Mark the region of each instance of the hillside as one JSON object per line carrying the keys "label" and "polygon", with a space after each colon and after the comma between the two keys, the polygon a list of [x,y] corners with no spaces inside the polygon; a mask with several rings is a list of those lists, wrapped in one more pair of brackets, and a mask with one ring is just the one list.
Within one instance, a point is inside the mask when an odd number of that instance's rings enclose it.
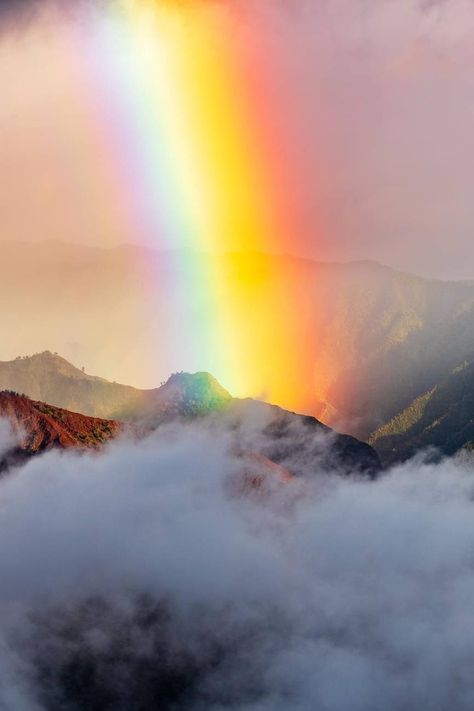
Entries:
{"label": "hillside", "polygon": [[216,408],[231,397],[213,377],[206,373],[172,375],[160,388],[141,390],[128,386],[110,382],[103,378],[92,376],[77,368],[59,355],[46,351],[29,357],[18,357],[12,361],[0,362],[0,390],[12,390],[61,408],[93,417],[131,421],[152,419],[155,425],[162,419],[168,419],[172,416],[199,414]]}
{"label": "hillside", "polygon": [[464,448],[471,449],[474,438],[474,361],[462,363],[452,371],[448,377],[417,398],[406,408],[385,425],[374,432],[369,440],[386,463],[407,459],[421,449],[435,447],[447,455],[452,455]]}
{"label": "hillside", "polygon": [[256,452],[279,464],[295,476],[306,476],[313,471],[315,475],[323,472],[338,473],[344,475],[364,474],[375,478],[381,468],[379,457],[372,447],[351,436],[338,434],[312,416],[300,415],[266,403],[250,399],[232,399],[217,412],[208,415],[211,425],[232,431],[241,450]]}
{"label": "hillside", "polygon": [[[250,399],[242,400],[234,398],[208,373],[175,373],[162,386],[152,391],[145,391],[146,397],[128,418],[137,434],[146,434],[158,426],[176,421],[188,422],[199,418],[212,428],[231,435],[235,451],[261,456],[282,467],[294,476],[310,471],[336,470],[343,474],[364,473],[374,477],[381,467],[378,457],[370,446],[352,437],[339,435],[313,417],[296,414],[266,403]],[[0,411],[0,416],[7,416],[17,427],[25,420],[28,435],[24,449],[32,453],[53,446],[96,446],[119,432],[121,426],[115,421],[92,418],[16,395],[3,393],[4,407]],[[69,379],[95,383],[93,377],[89,382],[83,374],[58,356],[44,354],[33,358],[36,367],[38,362],[55,363]],[[28,363],[29,358],[14,362]],[[97,379],[102,387],[107,382]]]}
{"label": "hillside", "polygon": [[40,453],[52,448],[70,449],[68,448],[84,449],[97,448],[116,436],[121,431],[122,427],[119,423],[90,417],[51,406],[45,403],[32,400],[24,396],[11,392],[0,392],[0,417],[7,418],[20,439],[18,448],[27,455]]}
{"label": "hillside", "polygon": [[146,398],[147,394],[132,387],[109,382],[102,378],[89,375],[77,368],[57,354],[46,351],[29,357],[18,357],[12,361],[0,362],[0,390],[13,390],[26,395],[31,398],[89,416],[110,419],[118,418],[123,412],[129,412]]}
{"label": "hillside", "polygon": [[130,419],[137,421],[151,421],[154,425],[181,417],[190,418],[220,411],[231,403],[233,398],[210,373],[174,373],[168,380],[155,390],[145,391],[146,395],[140,404],[141,409],[135,409]]}
{"label": "hillside", "polygon": [[[177,368],[192,372],[209,369],[238,395],[266,396],[268,400],[291,410],[311,414],[331,426],[363,438],[407,407],[411,402],[443,380],[460,363],[474,355],[474,282],[440,282],[405,274],[371,262],[325,264],[286,255],[199,255],[201,274],[219,270],[227,293],[207,293],[203,288],[189,294],[189,306],[183,305],[182,284],[192,285],[195,274],[185,264],[195,264],[178,253],[165,254],[128,246],[107,250],[54,242],[23,245],[1,242],[0,261],[7,266],[0,281],[0,317],[5,331],[11,335],[0,344],[0,358],[7,362],[19,354],[50,348],[90,372],[107,374],[110,380],[152,387]],[[25,384],[24,390],[34,396],[93,415],[116,418],[139,405],[142,395],[132,388],[65,373],[60,386],[43,380],[40,392]],[[235,365],[244,369],[246,392],[234,386],[232,369],[222,372],[199,353],[201,333],[195,324],[205,323],[215,303],[234,303],[243,280],[251,285],[246,303],[239,301],[245,317],[241,319],[241,332],[232,331],[222,348],[239,354]],[[254,359],[254,348],[275,350],[285,367]],[[278,324],[292,324],[282,339]],[[0,387],[10,387],[9,380],[0,375]],[[68,392],[67,402],[60,402],[59,392]],[[267,319],[277,309],[278,319]],[[216,364],[223,360],[217,353]]]}
{"label": "hillside", "polygon": [[313,417],[297,414],[258,400],[233,398],[209,373],[175,373],[160,388],[156,389],[140,417],[136,416],[135,421],[153,427],[176,420],[189,421],[198,417],[210,427],[231,434],[237,451],[254,453],[282,466],[293,475],[299,476],[313,469],[315,473],[323,471],[337,471],[343,474],[363,473],[375,476],[381,467],[378,456],[370,446],[350,436],[338,434]]}
{"label": "hillside", "polygon": [[[123,431],[123,426],[116,422],[91,418],[38,402],[12,392],[0,392],[0,418],[7,418],[17,442],[9,449],[0,450],[0,474],[4,473],[9,467],[22,463],[25,459],[53,449],[67,450],[74,449],[80,451],[98,449],[107,442],[116,437]],[[242,463],[242,467],[231,482],[237,495],[252,492],[260,492],[262,496],[269,495],[272,485],[289,483],[294,477],[285,468],[261,454],[249,451],[235,449],[234,454]],[[139,431],[135,430],[135,435],[139,436]]]}

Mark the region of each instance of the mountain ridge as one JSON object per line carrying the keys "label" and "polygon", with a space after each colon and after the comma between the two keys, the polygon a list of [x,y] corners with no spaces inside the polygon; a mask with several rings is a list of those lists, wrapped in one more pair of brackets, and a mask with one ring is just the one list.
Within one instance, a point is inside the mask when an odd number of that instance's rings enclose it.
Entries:
{"label": "mountain ridge", "polygon": [[[364,439],[445,378],[458,363],[474,357],[474,281],[442,281],[405,273],[373,262],[329,263],[278,255],[258,257],[263,267],[252,270],[251,320],[242,322],[241,338],[249,392],[271,392],[271,400],[289,409],[312,415],[334,428]],[[0,242],[0,259],[8,266],[0,282],[0,319],[12,337],[2,345],[2,360],[46,347],[62,353],[70,362],[87,365],[87,371],[110,374],[110,381],[150,384],[177,367],[192,371],[203,369],[198,350],[183,347],[182,332],[187,333],[209,313],[209,294],[198,292],[189,311],[179,312],[183,302],[180,291],[190,272],[178,255],[168,255],[132,246],[103,249],[58,243],[28,245],[28,249]],[[285,355],[281,362],[299,363],[298,371],[265,370],[263,363],[252,364],[252,345],[260,336],[266,315],[278,309],[281,322],[292,326],[284,339],[275,320],[267,340]],[[125,416],[124,408],[132,409],[139,389],[109,391],[109,402],[96,411],[90,401],[84,410],[88,387],[85,382],[72,407],[100,417]],[[212,268],[218,270],[230,291],[238,294],[246,255],[213,255]],[[34,395],[53,402],[56,393],[45,390]],[[206,273],[208,256],[202,254],[200,267]],[[226,294],[215,293],[212,298],[221,301]],[[28,329],[18,329],[18,323],[28,323]],[[278,387],[288,380],[292,387]]]}
{"label": "mountain ridge", "polygon": [[48,403],[53,406],[79,412],[90,417],[97,417],[105,419],[115,419],[120,410],[130,408],[132,403],[140,399],[145,392],[126,385],[112,383],[101,377],[89,374],[73,365],[59,354],[47,351],[29,356],[20,356],[11,361],[0,361],[0,390],[11,390],[22,393],[31,398]]}
{"label": "mountain ridge", "polygon": [[[171,375],[169,379],[158,388],[147,392],[147,397],[139,402],[141,409],[135,409],[132,416],[123,420],[132,425],[136,433],[145,434],[164,424],[179,421],[191,422],[199,418],[207,418],[207,424],[218,432],[223,430],[233,433],[237,449],[264,457],[298,476],[309,465],[322,470],[336,470],[346,474],[365,473],[374,476],[380,469],[380,462],[374,450],[368,445],[348,435],[340,435],[313,417],[298,414],[270,404],[250,399],[235,399],[210,374],[204,372],[192,374],[180,372]],[[24,396],[10,395],[19,398],[23,408],[26,400],[29,407],[44,414],[46,407],[55,412],[61,421],[66,417],[77,417],[82,427],[87,423],[92,423],[91,427],[107,428],[107,420],[74,413],[66,409],[32,400]],[[73,380],[91,382],[84,373],[51,352],[31,357],[35,365],[42,363],[56,364],[73,375]],[[111,425],[113,432],[120,432],[123,424],[113,420]],[[18,365],[32,363],[27,358],[13,361]],[[54,441],[61,445],[61,437],[55,432]],[[108,383],[100,378],[100,387]],[[62,397],[67,396],[67,388]]]}
{"label": "mountain ridge", "polygon": [[[31,240],[18,240],[0,239],[0,249],[10,249],[23,255],[26,249],[33,250],[35,260],[38,254],[51,251],[58,256],[71,254],[71,259],[75,259],[79,254],[92,256],[98,254],[104,256],[115,253],[126,252],[133,254],[141,253],[149,257],[157,257],[170,255],[189,254],[204,256],[211,254],[201,250],[181,249],[167,249],[159,250],[144,244],[136,244],[129,242],[123,242],[112,245],[101,245],[73,242],[57,238],[50,238],[39,241]],[[258,255],[265,259],[287,260],[309,264],[318,267],[347,267],[356,266],[374,268],[400,275],[431,283],[464,285],[474,286],[474,278],[448,278],[415,272],[403,267],[393,266],[377,259],[365,258],[344,260],[334,259],[321,260],[310,256],[299,255],[289,252],[272,252],[260,250],[229,250],[225,252],[217,252],[212,255],[216,257]]]}

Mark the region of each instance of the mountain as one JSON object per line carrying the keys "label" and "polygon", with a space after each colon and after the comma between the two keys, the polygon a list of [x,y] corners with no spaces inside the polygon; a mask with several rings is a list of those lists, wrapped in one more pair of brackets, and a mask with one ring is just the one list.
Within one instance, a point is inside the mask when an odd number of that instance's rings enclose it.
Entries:
{"label": "mountain", "polygon": [[[0,242],[0,260],[6,267],[0,281],[0,320],[9,338],[0,343],[0,358],[8,361],[17,354],[52,348],[90,372],[107,373],[112,380],[150,386],[178,367],[195,372],[205,367],[222,376],[206,359],[200,360],[199,325],[206,322],[216,303],[234,303],[242,283],[249,284],[248,302],[242,304],[241,332],[232,332],[223,348],[249,363],[248,394],[266,393],[269,400],[285,408],[312,415],[334,428],[365,438],[446,377],[460,362],[474,358],[474,283],[430,280],[407,274],[368,261],[343,264],[320,263],[287,255],[199,255],[187,260],[181,253],[161,253],[127,245],[113,249],[102,249],[52,242],[25,244]],[[67,406],[96,416],[117,418],[141,401],[142,395],[124,386],[100,386],[100,381],[66,376],[70,389]],[[195,259],[202,274],[222,273],[214,292],[198,287],[192,292]],[[279,367],[254,359],[254,345],[269,346],[279,354]],[[60,404],[59,389],[52,388],[33,395]],[[183,305],[183,287],[190,290]],[[289,326],[281,336],[279,323]],[[277,312],[278,318],[267,318]]]}
{"label": "mountain", "polygon": [[[158,426],[177,421],[188,422],[198,418],[217,432],[231,434],[234,451],[242,454],[262,457],[296,476],[307,475],[308,472],[337,471],[343,474],[361,473],[375,476],[380,469],[380,462],[376,453],[370,446],[352,437],[338,434],[311,416],[299,415],[260,401],[235,399],[208,373],[175,373],[157,390],[144,391],[144,398],[128,420],[137,434],[146,434]],[[12,420],[17,428],[24,421],[27,437],[25,449],[31,453],[55,446],[95,446],[118,434],[121,426],[115,421],[93,418],[10,393],[3,393],[4,406],[0,413]],[[26,363],[26,372],[31,374],[31,362],[36,369],[39,361],[60,367],[62,376],[69,380],[95,384],[95,380],[82,379],[82,373],[58,356],[49,353],[14,362],[20,365]],[[23,379],[23,383],[32,386],[36,381]],[[51,383],[51,375],[49,371],[45,382]],[[97,378],[100,387],[108,383]]]}
{"label": "mountain", "polygon": [[135,416],[135,421],[147,424],[154,427],[177,419],[187,421],[197,417],[204,418],[209,427],[232,433],[238,451],[256,453],[281,466],[293,475],[302,476],[311,471],[337,471],[343,474],[363,473],[375,476],[380,469],[380,461],[373,448],[351,436],[339,434],[313,417],[294,413],[268,403],[248,398],[244,399],[234,398],[208,373],[174,373],[162,387],[153,392],[141,416]]}
{"label": "mountain", "polygon": [[102,378],[89,375],[77,368],[57,354],[46,351],[29,357],[18,357],[12,361],[0,362],[0,390],[13,390],[24,394],[31,398],[43,401],[55,406],[94,417],[113,419],[137,409],[143,408],[148,395],[147,391],[141,391],[129,386],[109,382]]}
{"label": "mountain", "polygon": [[178,418],[190,418],[211,413],[219,412],[233,401],[232,397],[211,374],[203,372],[191,374],[184,373],[175,373],[163,384],[158,388],[143,393],[143,398],[140,403],[135,403],[135,408],[129,415],[129,420],[141,422],[150,422],[153,426]]}
{"label": "mountain", "polygon": [[472,358],[474,351],[474,284],[470,282],[444,282],[420,278],[371,263],[360,263],[339,267],[327,276],[327,298],[323,300],[328,323],[320,355],[315,360],[315,371],[320,363],[324,374],[324,361],[334,360],[334,366],[326,387],[321,388],[321,407],[314,412],[323,421],[365,439],[373,431],[393,417],[417,397],[433,387],[463,360]]}
{"label": "mountain", "polygon": [[369,441],[376,449],[385,463],[389,463],[406,460],[420,450],[434,447],[446,455],[452,455],[463,449],[471,451],[474,447],[474,361],[465,362],[453,369],[449,376],[436,385],[419,396],[385,425],[377,430],[370,436]]}
{"label": "mountain", "polygon": [[[22,462],[26,459],[52,449],[75,449],[80,451],[97,449],[123,432],[123,426],[116,422],[92,418],[51,406],[42,402],[38,402],[12,392],[0,392],[0,417],[8,420],[18,440],[11,448],[0,453],[0,473],[4,472],[8,467]],[[264,496],[268,496],[275,484],[286,484],[294,478],[284,467],[272,461],[263,455],[252,452],[235,450],[234,454],[242,461],[242,467],[232,481],[234,492],[240,495],[252,492],[258,492]]]}
{"label": "mountain", "polygon": [[378,474],[381,468],[379,457],[371,446],[351,436],[339,434],[313,417],[294,413],[273,405],[252,399],[232,399],[222,406],[218,413],[209,413],[208,418],[211,425],[233,432],[240,450],[256,452],[280,465],[295,476],[306,476],[323,472],[347,475],[362,474],[374,477]]}
{"label": "mountain", "polygon": [[87,374],[73,365],[56,353],[46,351],[29,357],[17,357],[12,361],[0,362],[0,390],[13,390],[55,406],[94,417],[132,421],[152,419],[154,424],[173,416],[198,414],[215,408],[232,397],[213,377],[206,373],[172,375],[159,389],[141,390],[125,385],[110,382],[103,378]]}
{"label": "mountain", "polygon": [[116,422],[89,417],[52,406],[42,402],[35,401],[13,392],[0,392],[0,417],[8,419],[19,438],[19,444],[16,452],[9,453],[15,455],[21,452],[26,455],[38,454],[52,448],[73,449],[96,449],[119,434],[123,426]]}
{"label": "mountain", "polygon": [[300,415],[258,400],[233,398],[209,373],[174,373],[165,384],[152,393],[141,416],[135,415],[135,421],[153,427],[176,420],[187,421],[200,417],[208,426],[217,430],[232,433],[237,451],[255,453],[281,466],[293,475],[302,476],[311,471],[337,471],[343,474],[363,473],[375,476],[380,469],[380,462],[377,455],[369,445],[350,436],[338,434],[312,416]]}

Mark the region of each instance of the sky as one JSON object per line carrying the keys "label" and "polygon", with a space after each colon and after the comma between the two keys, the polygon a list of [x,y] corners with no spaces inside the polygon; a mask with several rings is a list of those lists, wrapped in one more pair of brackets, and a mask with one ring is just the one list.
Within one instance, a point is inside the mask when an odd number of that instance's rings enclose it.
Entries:
{"label": "sky", "polygon": [[[199,247],[214,250],[248,248],[241,238],[246,210],[250,213],[258,199],[265,206],[267,230],[253,245],[266,251],[289,252],[321,260],[373,259],[414,273],[445,278],[474,278],[474,204],[470,193],[474,180],[472,129],[474,118],[474,13],[472,0],[417,1],[317,0],[187,3],[159,3],[155,50],[169,31],[164,14],[176,13],[185,28],[179,39],[180,52],[184,55],[196,23],[214,23],[211,63],[218,65],[227,43],[232,45],[234,74],[229,76],[226,95],[224,70],[217,96],[211,86],[207,100],[221,106],[219,120],[204,129],[209,135],[241,109],[247,116],[243,138],[236,119],[235,134],[223,136],[220,146],[238,156],[245,137],[248,154],[240,179],[229,180],[219,222],[208,220],[206,230],[215,233],[211,240],[199,239]],[[125,0],[125,25],[111,30],[101,17],[118,15],[117,3],[85,2],[79,13],[67,13],[40,1],[9,3],[1,2],[0,77],[3,98],[0,109],[2,144],[0,180],[1,239],[19,241],[55,239],[105,246],[128,242],[151,244],[158,249],[183,246],[182,232],[166,223],[166,216],[182,213],[192,222],[205,199],[202,172],[179,173],[171,191],[176,197],[176,207],[169,209],[163,191],[163,222],[153,216],[154,191],[167,190],[169,165],[161,164],[159,177],[149,167],[137,166],[135,155],[148,152],[147,127],[137,118],[132,141],[122,128],[132,125],[127,100],[140,81],[131,27],[139,11],[130,6],[151,6],[148,1]],[[169,144],[171,169],[178,160],[181,115],[176,116],[176,144]],[[165,111],[173,82],[168,77],[160,97]],[[131,85],[113,83],[122,70],[132,76]],[[215,182],[225,183],[221,165]],[[243,88],[234,91],[236,71]],[[238,174],[229,159],[228,175]],[[201,159],[205,161],[207,145],[203,141]],[[262,220],[251,223],[257,232]],[[182,189],[183,174],[190,185]],[[192,110],[184,120],[192,124]]]}

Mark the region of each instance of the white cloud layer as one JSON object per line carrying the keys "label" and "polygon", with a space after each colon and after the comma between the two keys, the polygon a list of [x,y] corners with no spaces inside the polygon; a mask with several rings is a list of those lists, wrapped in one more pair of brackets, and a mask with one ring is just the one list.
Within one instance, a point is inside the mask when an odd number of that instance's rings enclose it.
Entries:
{"label": "white cloud layer", "polygon": [[17,441],[17,437],[12,431],[10,423],[6,420],[0,418],[0,460],[16,445]]}
{"label": "white cloud layer", "polygon": [[167,429],[141,443],[117,442],[103,456],[54,453],[32,460],[0,482],[0,708],[4,711],[169,709],[271,711],[323,709],[328,711],[471,710],[474,702],[472,608],[474,593],[474,479],[472,470],[448,460],[436,466],[418,460],[392,471],[375,483],[314,475],[294,483],[278,484],[268,497],[238,496],[228,482],[243,466],[229,451],[231,439],[199,426]]}

